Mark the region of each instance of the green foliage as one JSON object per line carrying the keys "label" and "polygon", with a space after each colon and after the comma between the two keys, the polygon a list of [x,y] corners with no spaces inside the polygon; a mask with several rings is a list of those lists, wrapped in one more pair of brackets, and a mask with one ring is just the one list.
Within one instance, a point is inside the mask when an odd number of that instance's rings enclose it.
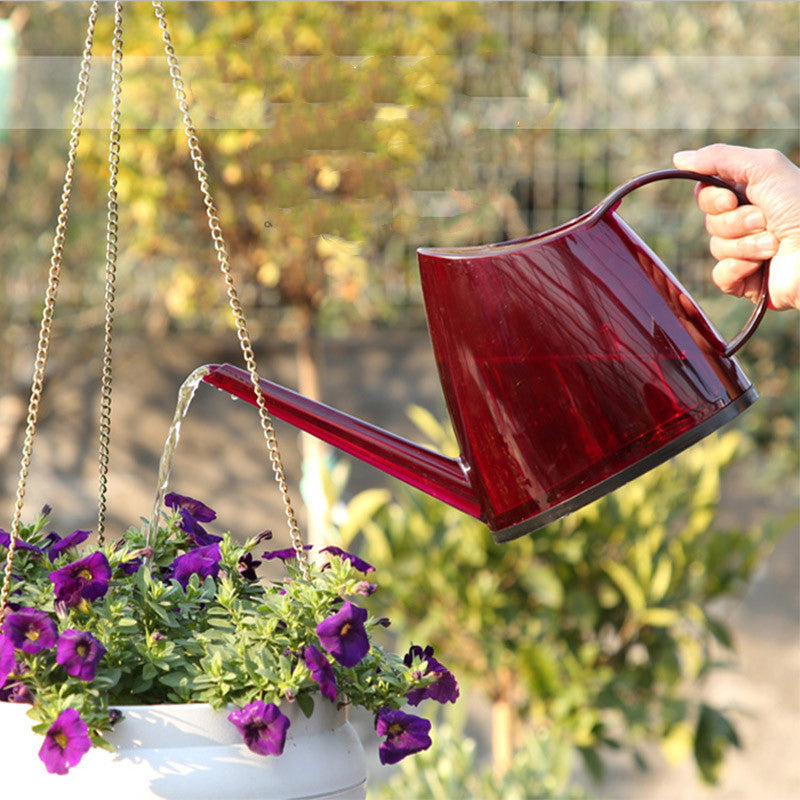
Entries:
{"label": "green foliage", "polygon": [[[418,492],[400,486],[393,502],[388,492],[356,497],[350,502],[359,525],[342,528],[342,545],[348,547],[358,535],[364,556],[377,565],[392,565],[378,602],[406,612],[398,621],[401,632],[431,642],[467,678],[493,701],[510,702],[530,725],[548,725],[575,744],[591,771],[600,773],[604,747],[627,748],[638,761],[637,743],[646,737],[661,740],[670,757],[687,756],[693,744],[703,778],[713,779],[726,744],[733,741],[732,729],[722,710],[696,704],[688,687],[732,654],[731,634],[712,603],[741,591],[777,536],[777,527],[749,530],[720,528],[715,521],[722,470],[743,447],[743,435],[734,431],[709,439],[616,492],[531,535],[504,545],[494,545],[484,525]],[[426,432],[443,450],[452,445],[451,435],[420,410]]]}
{"label": "green foliage", "polygon": [[478,763],[476,742],[451,725],[439,725],[436,742],[429,750],[412,760],[402,763],[400,772],[385,783],[370,789],[369,800],[444,800],[466,800],[473,797],[482,800],[577,800],[586,796],[582,790],[568,787],[571,761],[569,747],[545,732],[530,737],[515,756],[507,772],[500,778],[494,775],[490,767]]}
{"label": "green foliage", "polygon": [[57,555],[50,551],[53,535],[45,533],[47,515],[21,530],[21,537],[29,546],[15,552],[13,603],[44,612],[55,622],[60,635],[66,630],[89,632],[107,649],[90,680],[68,675],[52,647],[33,654],[16,649],[16,665],[1,688],[24,684],[33,696],[32,716],[43,733],[65,707],[75,708],[87,724],[97,745],[113,723],[108,710],[116,706],[162,703],[206,702],[219,709],[227,705],[243,706],[255,700],[268,702],[297,701],[305,713],[310,714],[321,690],[302,654],[309,644],[317,648],[333,669],[337,700],[377,712],[383,707],[400,708],[410,690],[429,686],[438,676],[428,672],[426,658],[414,653],[403,659],[372,641],[375,629],[387,623],[383,617],[368,616],[363,626],[370,641],[368,652],[353,666],[346,667],[327,653],[317,634],[318,624],[336,614],[345,598],[364,594],[364,576],[345,558],[333,554],[324,568],[312,568],[310,580],[305,579],[291,554],[287,556],[285,579],[265,583],[243,576],[242,564],[260,564],[246,558],[260,543],[259,536],[239,545],[226,533],[219,543],[219,573],[203,578],[194,570],[184,586],[169,572],[175,558],[195,550],[194,539],[182,529],[182,517],[176,512],[158,532],[154,542],[147,544],[147,526],[127,530],[124,539],[99,549],[110,565],[112,578],[102,598],[57,603],[51,573],[78,560],[75,547]]}
{"label": "green foliage", "polygon": [[[304,315],[319,313],[330,324],[367,319],[387,313],[382,287],[393,273],[371,268],[376,244],[409,227],[414,211],[398,198],[430,150],[431,132],[440,121],[452,92],[454,53],[479,48],[489,35],[481,6],[473,4],[214,3],[170,8],[172,35],[191,84],[193,108],[223,227],[240,279],[252,287],[255,302],[294,310],[289,320],[308,322]],[[126,133],[120,158],[120,202],[131,211],[136,253],[167,256],[173,263],[171,279],[163,281],[167,311],[178,320],[192,320],[209,312],[209,299],[221,296],[215,258],[198,259],[197,242],[208,227],[185,141],[172,130],[178,118],[165,70],[152,69],[158,58],[133,60],[124,77],[125,111],[133,125],[152,127],[154,110],[165,129]],[[158,30],[149,4],[126,8],[125,45],[131,54],[158,53]],[[93,136],[92,161],[99,177],[105,168],[105,141]],[[164,235],[165,206],[180,220],[173,235]],[[98,22],[98,41],[109,41],[111,21],[105,18]]]}
{"label": "green foliage", "polygon": [[[800,465],[800,327],[794,313],[768,313],[760,325],[757,333],[737,355],[746,373],[757,388],[760,396],[759,403],[742,418],[742,425],[758,445],[769,454],[769,473],[766,477],[771,486],[782,473],[796,474]],[[736,330],[737,324],[722,314],[720,328],[725,331]]]}

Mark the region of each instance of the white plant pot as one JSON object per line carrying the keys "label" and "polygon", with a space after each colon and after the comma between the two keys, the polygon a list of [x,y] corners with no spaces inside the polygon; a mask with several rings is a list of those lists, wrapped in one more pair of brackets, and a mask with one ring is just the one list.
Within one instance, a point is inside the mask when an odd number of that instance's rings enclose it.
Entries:
{"label": "white plant pot", "polygon": [[44,738],[32,732],[27,705],[0,702],[0,771],[10,786],[24,787],[25,798],[57,797],[61,800],[85,800],[98,794],[117,800],[143,800],[156,797],[168,800],[297,800],[304,798],[334,798],[338,800],[363,800],[366,796],[366,764],[362,744],[348,720],[347,709],[339,709],[326,699],[317,696],[313,716],[308,720],[296,704],[283,703],[280,710],[291,719],[282,756],[255,755],[245,746],[237,729],[227,719],[227,711],[215,711],[206,704],[186,704],[119,707],[124,716],[107,738],[116,746],[116,754],[93,747],[66,776],[48,774],[37,754]]}

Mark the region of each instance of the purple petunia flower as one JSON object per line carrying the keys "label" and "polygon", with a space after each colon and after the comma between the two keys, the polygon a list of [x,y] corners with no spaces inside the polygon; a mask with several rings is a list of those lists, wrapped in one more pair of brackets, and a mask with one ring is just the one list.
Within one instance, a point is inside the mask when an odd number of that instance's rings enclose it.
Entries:
{"label": "purple petunia flower", "polygon": [[173,509],[178,508],[187,511],[197,522],[209,522],[216,519],[216,513],[210,508],[201,502],[193,498],[175,493],[169,493],[164,497],[164,502],[166,506]]}
{"label": "purple petunia flower", "polygon": [[[262,554],[262,558],[269,560],[278,559],[285,561],[293,559],[297,557],[297,552],[292,546],[291,548],[269,551],[267,551]],[[305,545],[303,549],[308,550],[312,549],[312,545]]]}
{"label": "purple petunia flower", "polygon": [[233,723],[240,732],[246,745],[252,752],[262,755],[279,755],[283,752],[286,736],[290,723],[288,717],[281,713],[277,706],[273,703],[266,704],[261,701],[255,701],[242,708],[234,710],[228,715],[228,719]]}
{"label": "purple petunia flower", "polygon": [[363,573],[367,573],[376,570],[373,566],[359,557],[347,552],[336,546],[327,546],[320,551],[328,553],[349,562],[355,569]]}
{"label": "purple petunia flower", "polygon": [[210,545],[196,548],[175,558],[168,568],[167,576],[176,580],[185,590],[192,574],[197,574],[202,580],[210,576],[216,579],[219,572],[219,562],[221,558],[220,548],[218,542]]}
{"label": "purple petunia flower", "polygon": [[96,552],[49,573],[50,580],[53,582],[57,601],[61,601],[70,607],[77,605],[83,600],[93,601],[104,596],[108,589],[111,576],[111,568],[105,555],[100,552]]}
{"label": "purple petunia flower", "polygon": [[34,654],[54,646],[57,639],[57,631],[55,623],[45,612],[31,608],[23,608],[7,616],[4,622],[3,629],[5,634],[15,647],[20,649],[29,654]]}
{"label": "purple petunia flower", "polygon": [[88,632],[71,629],[67,629],[59,636],[56,653],[56,660],[65,670],[67,674],[85,681],[90,681],[94,679],[98,662],[107,651],[103,644]]}
{"label": "purple petunia flower", "polygon": [[262,531],[254,538],[253,543],[254,545],[263,543],[265,541],[271,540],[273,537],[273,533],[270,529],[266,529]]}
{"label": "purple petunia flower", "polygon": [[258,560],[254,560],[251,553],[247,551],[238,561],[237,568],[239,573],[243,579],[253,581],[257,580],[256,568],[263,562]]}
{"label": "purple petunia flower", "polygon": [[336,700],[337,692],[337,687],[335,674],[332,666],[323,653],[317,649],[314,645],[308,645],[303,652],[303,656],[305,663],[310,670],[313,678],[319,684],[321,694],[332,701]]}
{"label": "purple petunia flower", "polygon": [[378,713],[376,721],[376,731],[379,736],[386,736],[385,741],[379,746],[379,759],[383,765],[396,763],[408,755],[427,749],[432,743],[429,735],[431,724],[429,720],[405,713],[399,710],[383,707]]}
{"label": "purple petunia flower", "polygon": [[327,618],[318,624],[316,630],[322,645],[339,663],[346,667],[351,667],[357,664],[369,651],[370,645],[364,625],[368,615],[366,610],[347,601],[336,614]]}
{"label": "purple petunia flower", "polygon": [[[40,548],[30,544],[18,537],[16,543],[16,549],[19,551],[27,551],[40,554],[43,552]],[[0,546],[9,549],[11,541],[11,534],[0,528]]]}
{"label": "purple petunia flower", "polygon": [[68,708],[62,711],[46,733],[44,742],[39,752],[39,757],[44,763],[48,772],[61,775],[67,774],[70,768],[78,764],[83,756],[91,747],[91,741],[88,734],[88,726],[80,717],[76,709]]}
{"label": "purple petunia flower", "polygon": [[0,688],[0,702],[5,702],[21,704],[33,704],[35,698],[29,687],[21,681],[14,681]]}
{"label": "purple petunia flower", "polygon": [[182,521],[181,527],[186,534],[191,537],[195,544],[199,546],[205,546],[222,541],[222,537],[208,533],[190,513],[185,509],[181,508],[179,511]]}
{"label": "purple petunia flower", "polygon": [[[118,564],[118,569],[127,575],[133,575],[138,571],[144,562],[144,558],[151,558],[153,555],[153,548],[148,546],[129,552],[126,559]],[[121,543],[124,544],[124,539]]]}
{"label": "purple petunia flower", "polygon": [[58,536],[58,534],[51,533],[49,537],[53,543],[47,550],[48,558],[52,563],[62,553],[86,540],[91,532],[87,530],[77,530],[63,538]]}
{"label": "purple petunia flower", "polygon": [[125,575],[134,575],[143,564],[143,558],[136,558],[122,562],[117,566]]}
{"label": "purple petunia flower", "polygon": [[7,635],[0,633],[0,689],[4,686],[8,677],[16,668],[15,646],[13,642]]}
{"label": "purple petunia flower", "polygon": [[435,681],[422,688],[414,689],[407,694],[407,699],[410,705],[417,706],[423,699],[430,698],[442,704],[449,702],[454,703],[459,696],[459,688],[456,680],[452,673],[441,664],[437,659],[433,658],[434,648],[430,646],[423,649],[415,645],[410,647],[409,651],[404,657],[405,665],[410,667],[415,657],[427,660],[426,668],[421,676],[435,675]]}

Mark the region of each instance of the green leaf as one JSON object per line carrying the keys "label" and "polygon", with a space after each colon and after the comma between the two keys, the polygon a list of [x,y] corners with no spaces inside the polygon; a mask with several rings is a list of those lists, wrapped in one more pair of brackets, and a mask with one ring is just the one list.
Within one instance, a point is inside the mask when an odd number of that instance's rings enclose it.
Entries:
{"label": "green leaf", "polygon": [[386,489],[368,489],[357,494],[347,505],[347,514],[345,522],[340,526],[340,533],[346,548],[355,536],[374,516],[378,510],[390,502],[392,496],[390,491]]}
{"label": "green leaf", "polygon": [[730,746],[740,747],[739,737],[732,725],[722,713],[702,703],[700,710],[695,735],[694,750],[695,758],[703,780],[712,784],[717,782],[723,758],[726,750]]}
{"label": "green leaf", "polygon": [[589,747],[580,747],[578,749],[587,770],[595,781],[600,781],[604,773],[604,766],[602,761],[595,748]]}
{"label": "green leaf", "polygon": [[706,625],[709,631],[719,643],[729,650],[734,650],[734,643],[729,628],[722,622],[708,615],[706,617]]}
{"label": "green leaf", "polygon": [[299,706],[306,717],[310,718],[314,709],[314,698],[309,694],[301,692],[296,696],[296,700]]}
{"label": "green leaf", "polygon": [[605,571],[623,595],[631,611],[636,612],[644,611],[646,607],[646,598],[643,590],[630,570],[624,565],[616,562],[608,561],[603,565]]}
{"label": "green leaf", "polygon": [[649,592],[650,601],[654,603],[661,601],[668,591],[672,577],[672,562],[668,556],[662,554],[659,558],[650,583]]}
{"label": "green leaf", "polygon": [[641,624],[656,627],[669,627],[680,621],[680,615],[675,609],[658,607],[659,608],[648,608],[639,618]]}

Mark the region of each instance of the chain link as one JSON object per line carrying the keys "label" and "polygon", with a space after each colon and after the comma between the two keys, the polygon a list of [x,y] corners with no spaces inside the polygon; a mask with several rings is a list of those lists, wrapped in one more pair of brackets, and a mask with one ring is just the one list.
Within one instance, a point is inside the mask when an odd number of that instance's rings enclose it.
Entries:
{"label": "chain link", "polygon": [[120,148],[120,106],[122,74],[122,2],[115,2],[115,22],[111,65],[112,93],[111,129],[109,139],[109,183],[107,213],[105,286],[104,302],[105,306],[104,347],[101,392],[101,404],[99,434],[99,477],[97,534],[99,543],[103,545],[107,507],[106,503],[110,449],[112,394],[112,340],[115,296],[116,268],[118,249],[118,211],[117,182]]}
{"label": "chain link", "polygon": [[91,66],[92,49],[99,2],[94,0],[90,8],[87,31],[74,101],[67,163],[52,250],[44,308],[42,315],[30,395],[18,482],[2,589],[0,593],[0,614],[5,609],[9,597],[14,557],[16,552],[25,492],[43,387],[44,379],[63,258],[63,253],[74,174],[75,161],[80,138]]}
{"label": "chain link", "polygon": [[305,580],[310,580],[309,560],[290,497],[274,426],[261,391],[254,353],[244,314],[233,279],[230,259],[209,185],[209,180],[198,138],[189,111],[184,82],[171,40],[163,7],[161,0],[153,0],[153,5],[160,29],[176,99],[181,113],[191,157],[204,201],[209,226],[221,272],[224,277],[230,307],[234,317],[237,335],[254,390],[262,429],[266,442],[274,476],[279,487],[289,528],[290,538]]}

